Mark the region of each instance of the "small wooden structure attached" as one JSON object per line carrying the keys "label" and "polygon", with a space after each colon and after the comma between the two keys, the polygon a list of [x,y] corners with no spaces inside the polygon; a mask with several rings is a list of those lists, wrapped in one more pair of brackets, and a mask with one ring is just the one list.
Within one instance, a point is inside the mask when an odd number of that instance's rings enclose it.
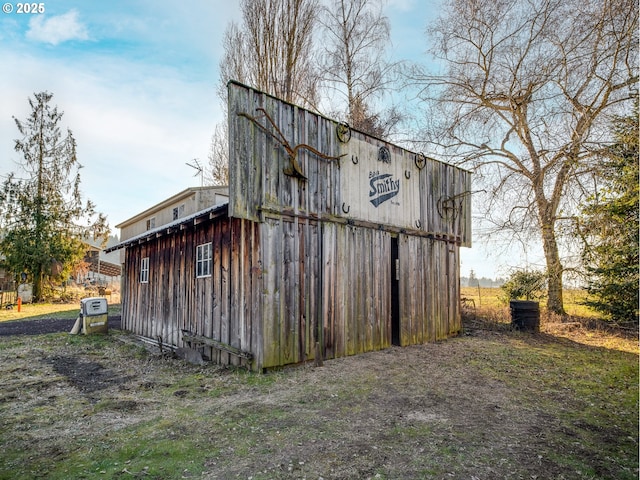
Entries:
{"label": "small wooden structure attached", "polygon": [[[179,347],[195,340],[212,360],[224,364],[245,364],[256,370],[313,360],[316,355],[329,359],[400,345],[420,344],[457,334],[461,330],[459,264],[459,246],[471,246],[470,172],[406,150],[232,81],[229,85],[230,184],[228,204],[214,206],[132,238],[114,248],[125,248],[122,323],[126,330]],[[203,267],[202,247],[210,243],[210,267]]]}

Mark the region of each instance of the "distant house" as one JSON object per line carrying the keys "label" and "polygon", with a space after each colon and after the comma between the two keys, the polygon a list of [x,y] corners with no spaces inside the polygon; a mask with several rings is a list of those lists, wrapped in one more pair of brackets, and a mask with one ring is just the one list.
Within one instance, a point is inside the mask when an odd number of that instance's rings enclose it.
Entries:
{"label": "distant house", "polygon": [[216,196],[180,211],[181,200],[204,190],[191,188],[119,225],[123,233],[118,248],[123,250],[122,328],[144,337],[174,347],[191,345],[219,364],[244,364],[255,371],[315,359],[329,359],[400,345],[420,344],[457,334],[461,330],[460,303],[459,247],[471,245],[470,173],[457,167],[411,152],[232,81],[229,85],[230,182],[227,202]]}
{"label": "distant house", "polygon": [[14,279],[4,268],[0,268],[0,291],[15,291],[15,283]]}
{"label": "distant house", "polygon": [[87,245],[87,249],[84,257],[84,261],[86,265],[86,272],[76,278],[76,283],[104,284],[116,281],[120,278],[122,269],[117,259],[112,258],[114,254],[104,254],[104,250],[94,245]]}

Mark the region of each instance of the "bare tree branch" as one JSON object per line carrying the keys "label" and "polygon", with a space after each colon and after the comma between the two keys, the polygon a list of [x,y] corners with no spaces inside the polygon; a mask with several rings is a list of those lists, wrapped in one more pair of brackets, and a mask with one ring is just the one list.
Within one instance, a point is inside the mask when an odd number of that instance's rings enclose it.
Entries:
{"label": "bare tree branch", "polygon": [[381,99],[394,83],[398,64],[389,60],[384,52],[390,41],[390,30],[389,19],[382,14],[382,4],[380,0],[331,0],[322,10],[321,21],[324,47],[320,54],[321,73],[324,87],[343,99],[343,107],[338,108],[348,123],[354,128],[377,137],[387,138],[401,119],[398,108],[393,107],[380,111],[375,111],[375,101]]}
{"label": "bare tree branch", "polygon": [[[575,197],[589,193],[589,174],[595,166],[598,150],[610,140],[606,125],[611,115],[630,107],[638,85],[638,6],[635,0],[497,0],[490,2],[475,0],[449,0],[440,19],[430,29],[434,54],[446,67],[442,74],[432,74],[422,69],[414,69],[409,76],[420,89],[420,97],[441,120],[431,120],[431,130],[425,132],[428,143],[453,161],[470,164],[484,181],[493,180],[492,198],[487,199],[485,213],[498,228],[521,233],[523,228],[535,226],[545,253],[549,278],[549,308],[562,313],[562,265],[557,233],[562,221],[576,204]],[[496,219],[498,212],[504,220]]]}

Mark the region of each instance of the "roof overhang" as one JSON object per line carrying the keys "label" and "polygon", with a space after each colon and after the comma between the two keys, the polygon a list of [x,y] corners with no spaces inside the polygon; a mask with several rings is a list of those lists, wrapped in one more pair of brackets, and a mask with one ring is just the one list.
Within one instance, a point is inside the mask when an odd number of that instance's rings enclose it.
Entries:
{"label": "roof overhang", "polygon": [[150,230],[119,243],[104,250],[107,253],[134,245],[141,244],[160,237],[182,230],[191,226],[195,226],[206,221],[228,216],[228,201],[221,204],[204,209],[193,214],[179,219],[164,225]]}

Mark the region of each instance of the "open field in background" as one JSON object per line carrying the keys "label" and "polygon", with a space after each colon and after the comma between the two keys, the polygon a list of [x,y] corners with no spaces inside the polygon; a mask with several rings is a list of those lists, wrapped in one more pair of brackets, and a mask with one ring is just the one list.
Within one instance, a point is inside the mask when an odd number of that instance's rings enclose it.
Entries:
{"label": "open field in background", "polygon": [[[569,316],[564,318],[548,314],[544,308],[544,302],[541,302],[541,331],[553,335],[563,337],[571,336],[575,340],[591,345],[617,348],[632,352],[638,352],[637,342],[622,341],[620,345],[614,345],[622,338],[618,335],[610,335],[606,323],[598,325],[598,314],[579,303],[586,298],[586,292],[579,290],[564,290],[565,306]],[[463,287],[461,291],[461,298],[474,301],[463,304],[463,312],[469,321],[473,322],[474,318],[480,318],[495,326],[507,327],[511,323],[509,308],[501,298],[502,292],[499,288],[489,288]],[[0,309],[0,322],[15,320],[44,319],[76,319],[79,312],[79,302],[67,303],[23,304],[20,312],[15,308],[10,310]],[[119,296],[108,296],[109,306],[109,315],[120,315],[122,306],[118,303],[111,303],[112,298],[119,300]]]}
{"label": "open field in background", "polygon": [[540,335],[512,331],[501,307],[487,307],[486,311],[465,312],[463,335],[438,343],[386,350],[326,362],[320,369],[306,364],[260,375],[213,365],[195,366],[144,348],[129,335],[113,329],[108,335],[71,336],[66,333],[44,335],[0,337],[0,479],[235,479],[494,479],[638,479],[638,336],[588,328],[587,324],[569,321],[558,336],[559,324],[543,321]]}
{"label": "open field in background", "polygon": [[[544,301],[540,302],[540,328],[541,332],[557,337],[567,338],[586,345],[617,349],[638,354],[638,331],[625,331],[619,330],[607,322],[600,319],[599,314],[580,303],[587,297],[586,291],[578,290],[564,290],[563,295],[568,316],[563,317],[547,312]],[[473,300],[473,304],[469,302],[463,305],[463,314],[466,319],[467,326],[474,323],[476,319],[480,320],[485,326],[490,325],[494,328],[503,329],[509,329],[511,321],[509,306],[501,299],[502,291],[498,288],[486,288],[464,287],[461,290],[461,297]]]}
{"label": "open field in background", "polygon": [[[476,307],[480,309],[488,307],[504,307],[508,309],[508,304],[502,299],[503,291],[499,288],[491,288],[461,287],[461,297],[474,300]],[[563,295],[565,308],[569,316],[589,318],[597,318],[599,314],[581,304],[587,297],[587,293],[583,290],[578,290],[568,289],[563,291]],[[540,303],[541,308],[546,307],[546,301],[542,300]]]}

